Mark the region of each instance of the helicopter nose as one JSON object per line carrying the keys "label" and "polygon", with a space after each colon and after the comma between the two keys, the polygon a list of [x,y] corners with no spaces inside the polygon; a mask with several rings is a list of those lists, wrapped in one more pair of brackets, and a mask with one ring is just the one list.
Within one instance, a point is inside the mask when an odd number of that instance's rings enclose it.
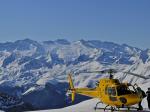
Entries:
{"label": "helicopter nose", "polygon": [[[127,105],[132,105],[136,104],[140,102],[140,99],[138,95],[134,94],[130,95],[129,94],[126,98],[125,96],[126,100],[126,103],[123,103]],[[125,101],[125,100],[124,99],[124,101]]]}

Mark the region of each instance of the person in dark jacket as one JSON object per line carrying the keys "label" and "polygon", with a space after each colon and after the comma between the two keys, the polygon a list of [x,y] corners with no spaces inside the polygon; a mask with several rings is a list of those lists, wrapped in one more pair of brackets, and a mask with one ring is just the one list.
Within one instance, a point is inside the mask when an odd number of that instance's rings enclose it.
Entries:
{"label": "person in dark jacket", "polygon": [[[137,92],[142,95],[142,98],[145,98],[146,96],[145,92],[139,87],[137,87]],[[143,110],[143,108],[141,104],[142,101],[140,101],[138,105],[139,106],[138,110]]]}
{"label": "person in dark jacket", "polygon": [[146,93],[147,97],[148,107],[150,110],[150,88],[148,88],[148,91]]}

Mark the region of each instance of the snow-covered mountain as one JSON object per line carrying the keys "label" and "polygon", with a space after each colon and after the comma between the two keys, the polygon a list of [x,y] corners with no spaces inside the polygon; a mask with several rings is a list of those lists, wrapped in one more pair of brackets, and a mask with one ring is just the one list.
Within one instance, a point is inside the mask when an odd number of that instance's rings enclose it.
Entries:
{"label": "snow-covered mountain", "polygon": [[[9,95],[14,96],[20,98],[24,102],[30,104],[37,109],[59,108],[64,107],[68,105],[66,98],[65,93],[68,87],[67,80],[67,73],[75,73],[73,75],[75,86],[82,87],[94,87],[97,80],[101,77],[105,77],[104,75],[98,74],[76,74],[80,72],[87,70],[99,70],[107,68],[112,68],[124,71],[129,71],[140,74],[146,76],[150,74],[150,49],[142,50],[135,47],[129,46],[125,44],[121,45],[110,42],[104,42],[96,40],[92,40],[88,41],[82,40],[71,42],[61,39],[54,41],[49,41],[39,42],[28,39],[24,40],[20,40],[13,42],[0,43],[0,91]],[[149,79],[145,80],[132,76],[127,75],[120,72],[114,76],[118,78],[122,81],[127,81],[133,83],[137,83],[141,85],[145,84],[144,90],[146,91],[150,81]],[[76,103],[87,98],[78,96],[81,97],[76,100]]]}

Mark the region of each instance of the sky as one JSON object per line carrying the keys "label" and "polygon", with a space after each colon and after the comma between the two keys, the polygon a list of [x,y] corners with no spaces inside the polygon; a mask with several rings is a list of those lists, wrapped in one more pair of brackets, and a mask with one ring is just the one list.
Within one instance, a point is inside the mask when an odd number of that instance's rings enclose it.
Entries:
{"label": "sky", "polygon": [[138,47],[143,49],[150,48],[150,0],[0,0],[0,42],[13,41],[19,40],[27,38],[32,39],[38,41],[52,40],[61,39],[66,39],[70,41],[74,41],[82,39],[87,40],[97,40],[114,42],[120,44],[124,43],[133,46]]}

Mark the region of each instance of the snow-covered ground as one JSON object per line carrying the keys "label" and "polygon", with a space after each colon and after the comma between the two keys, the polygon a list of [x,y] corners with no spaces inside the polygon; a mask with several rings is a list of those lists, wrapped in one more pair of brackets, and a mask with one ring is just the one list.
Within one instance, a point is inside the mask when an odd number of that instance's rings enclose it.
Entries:
{"label": "snow-covered ground", "polygon": [[[96,104],[99,100],[97,99],[89,99],[91,100],[87,100],[75,105],[59,109],[44,110],[36,111],[31,111],[34,112],[103,112],[103,110],[98,110],[100,109],[95,110],[94,108]],[[145,111],[149,111],[147,108],[147,103],[145,98],[144,101],[142,103],[143,106]],[[105,107],[105,105],[103,104],[99,104],[98,107]],[[137,106],[136,104],[135,107]]]}
{"label": "snow-covered ground", "polygon": [[44,110],[36,111],[33,112],[75,112],[73,111],[80,112],[95,112],[94,108],[96,104],[99,100],[97,99],[89,99],[91,100],[87,100],[75,105],[63,108],[59,109]]}

